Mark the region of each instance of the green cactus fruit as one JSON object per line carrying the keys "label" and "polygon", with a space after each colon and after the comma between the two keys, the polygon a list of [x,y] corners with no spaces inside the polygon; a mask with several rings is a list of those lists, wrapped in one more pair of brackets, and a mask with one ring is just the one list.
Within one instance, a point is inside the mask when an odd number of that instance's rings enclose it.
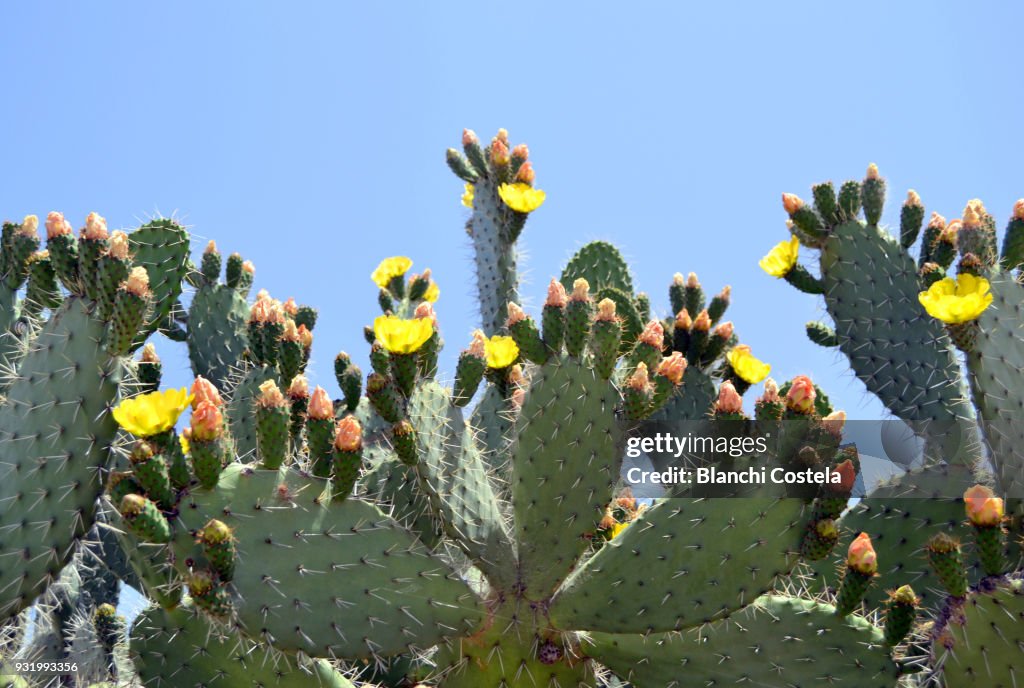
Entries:
{"label": "green cactus fruit", "polygon": [[395,303],[392,295],[388,290],[380,289],[378,293],[378,304],[382,312],[386,314],[389,313],[393,313],[395,309]]}
{"label": "green cactus fruit", "polygon": [[824,323],[815,321],[809,321],[805,326],[807,336],[809,340],[820,346],[828,348],[839,346],[839,339],[834,329]]}
{"label": "green cactus fruit", "polygon": [[804,242],[814,246],[820,245],[827,238],[827,231],[822,219],[810,206],[803,204],[790,213],[790,218],[793,224],[794,231],[799,231],[798,235]]}
{"label": "green cactus fruit", "polygon": [[581,358],[585,349],[594,307],[590,297],[581,295],[581,298],[571,297],[566,308],[565,347],[570,356]]}
{"label": "green cactus fruit", "polygon": [[1020,267],[1024,262],[1024,205],[1019,200],[1014,207],[1014,214],[1010,220],[1005,232],[1001,256],[1001,264],[1004,270],[1011,271]]}
{"label": "green cactus fruit", "polygon": [[278,363],[278,368],[281,376],[282,384],[286,387],[291,384],[292,379],[302,371],[305,363],[304,348],[301,342],[296,339],[291,339],[285,338],[280,341],[280,357]]}
{"label": "green cactus fruit", "polygon": [[304,326],[311,332],[314,330],[318,316],[318,312],[314,307],[306,305],[299,305],[294,316],[294,320],[297,326]]}
{"label": "green cactus fruit", "polygon": [[835,604],[837,616],[845,616],[851,613],[859,606],[875,577],[875,573],[866,573],[851,567],[847,566],[839,589]]}
{"label": "green cactus fruit", "polygon": [[394,381],[397,387],[401,392],[403,396],[407,397],[411,394],[416,381],[418,370],[418,352],[414,353],[406,354],[393,353],[389,355]]}
{"label": "green cactus fruit", "polygon": [[958,232],[944,231],[938,237],[933,245],[931,253],[931,261],[939,265],[944,271],[950,267],[957,254],[957,250]]}
{"label": "green cactus fruit", "polygon": [[120,504],[125,495],[132,494],[137,494],[143,492],[143,488],[130,472],[126,471],[112,471],[108,476],[106,493],[114,504]]}
{"label": "green cactus fruit", "polygon": [[884,207],[886,192],[886,181],[878,175],[877,167],[873,164],[868,167],[867,177],[863,180],[861,193],[864,212],[868,224],[875,225],[879,224]]}
{"label": "green cactus fruit", "polygon": [[923,267],[927,263],[935,263],[933,256],[934,250],[937,245],[938,239],[946,225],[944,218],[936,213],[933,213],[931,218],[925,228],[922,237],[918,263],[919,267]]}
{"label": "green cactus fruit", "polygon": [[478,180],[479,175],[472,167],[466,158],[455,149],[449,148],[446,152],[446,161],[449,167],[455,175],[467,183],[471,184]]}
{"label": "green cactus fruit", "polygon": [[713,297],[707,308],[708,313],[711,320],[712,324],[718,323],[722,318],[731,302],[731,287],[726,286],[720,293]]}
{"label": "green cactus fruit", "polygon": [[289,392],[288,399],[290,406],[290,423],[289,427],[291,443],[292,447],[301,448],[302,432],[307,421],[307,416],[309,399],[308,394],[305,396],[295,396]]}
{"label": "green cactus fruit", "polygon": [[[689,364],[690,365],[698,366],[702,357],[709,343],[710,337],[710,320],[699,317],[694,323],[694,327],[690,330],[687,349],[685,353]],[[749,385],[734,375],[734,382],[740,382]],[[701,315],[706,315],[703,311]],[[740,390],[739,385],[736,390]]]}
{"label": "green cactus fruit", "polygon": [[121,284],[128,276],[131,265],[130,259],[126,256],[117,256],[109,252],[99,257],[97,267],[100,295],[99,301],[101,318],[108,319],[111,315],[117,292]]}
{"label": "green cactus fruit", "polygon": [[288,455],[290,435],[289,430],[289,412],[286,405],[274,403],[261,403],[258,400],[256,408],[257,451],[262,467],[274,470],[283,464]]}
{"label": "green cactus fruit", "polygon": [[231,529],[222,521],[212,518],[197,534],[197,542],[202,546],[203,552],[219,580],[227,582],[232,580],[234,574],[237,555],[233,533]]}
{"label": "green cactus fruit", "polygon": [[919,600],[910,585],[905,585],[890,594],[887,604],[884,631],[886,643],[890,646],[898,645],[906,636],[913,625]]}
{"label": "green cactus fruit", "polygon": [[192,478],[186,458],[182,449],[180,439],[173,428],[161,433],[151,436],[148,440],[157,453],[161,454],[166,458],[170,480],[173,487],[179,490],[189,486]]}
{"label": "green cactus fruit", "polygon": [[338,378],[338,382],[343,395],[345,408],[350,412],[354,412],[359,403],[362,387],[362,371],[356,364],[349,364]]}
{"label": "green cactus fruit", "polygon": [[623,407],[626,418],[632,420],[640,420],[646,418],[652,412],[653,390],[649,384],[644,386],[626,386],[623,391]]}
{"label": "green cactus fruit", "polygon": [[243,273],[243,259],[241,255],[237,253],[233,253],[229,255],[226,263],[225,274],[226,285],[233,289],[240,287]]}
{"label": "green cactus fruit", "polygon": [[224,583],[218,580],[216,576],[210,572],[202,570],[196,570],[190,576],[188,582],[189,593],[195,605],[215,618],[226,618],[230,616],[232,611],[231,595]]}
{"label": "green cactus fruit", "polygon": [[470,402],[478,387],[486,370],[486,362],[484,358],[468,351],[464,351],[460,354],[457,364],[452,396],[452,403],[461,408]]}
{"label": "green cactus fruit", "polygon": [[658,367],[662,359],[662,351],[660,347],[663,342],[659,340],[656,345],[653,341],[637,341],[629,357],[629,364],[634,368],[640,363],[644,363],[649,371],[653,373]]}
{"label": "green cactus fruit", "polygon": [[199,483],[203,488],[212,489],[216,486],[223,467],[229,459],[227,439],[222,436],[209,440],[201,440],[193,438],[190,442],[189,451],[193,471]]}
{"label": "green cactus fruit", "polygon": [[371,347],[370,355],[369,356],[372,370],[379,375],[388,376],[391,374],[391,358],[387,351],[379,341],[374,341]]}
{"label": "green cactus fruit", "polygon": [[653,388],[653,394],[651,404],[651,413],[657,412],[667,403],[676,389],[676,385],[665,375],[658,373],[652,378]]}
{"label": "green cactus fruit", "polygon": [[143,496],[135,494],[127,494],[120,503],[120,513],[133,532],[145,541],[160,544],[169,542],[171,537],[171,529],[170,524],[166,518],[152,501]]}
{"label": "green cactus fruit", "polygon": [[404,464],[411,466],[415,466],[418,460],[417,446],[415,429],[408,420],[403,419],[394,425],[392,429],[392,434],[395,452]]}
{"label": "green cactus fruit", "polygon": [[834,520],[827,518],[809,523],[801,544],[801,554],[806,560],[815,561],[826,558],[832,551],[839,539],[839,532]]}
{"label": "green cactus fruit", "polygon": [[332,498],[336,501],[343,501],[349,497],[358,478],[362,462],[362,449],[346,450],[340,449],[335,445],[333,454],[332,475]]}
{"label": "green cactus fruit", "polygon": [[31,256],[28,266],[28,280],[23,307],[25,314],[35,317],[45,309],[55,309],[60,305],[62,298],[57,285],[56,277],[52,262],[48,254],[38,251]]}
{"label": "green cactus fruit", "polygon": [[382,418],[391,423],[399,422],[403,415],[403,405],[399,391],[390,378],[377,373],[373,373],[367,377],[366,385],[367,395],[373,407]]}
{"label": "green cactus fruit", "polygon": [[124,618],[117,615],[115,607],[108,603],[104,603],[97,607],[93,617],[93,622],[97,637],[103,647],[108,653],[112,651],[116,645],[123,640],[126,625]]}
{"label": "green cactus fruit", "polygon": [[859,215],[861,208],[861,184],[850,179],[842,184],[838,197],[838,203],[842,221],[849,221],[854,219]]}
{"label": "green cactus fruit", "polygon": [[900,244],[905,249],[909,249],[916,242],[922,227],[925,213],[925,209],[917,193],[911,190],[901,209],[900,224]]}
{"label": "green cactus fruit", "polygon": [[71,293],[80,293],[78,245],[78,239],[71,233],[50,236],[47,241],[47,247],[57,276],[63,286]]}
{"label": "green cactus fruit", "polygon": [[812,193],[814,204],[814,209],[828,227],[833,227],[841,222],[839,208],[833,183],[829,181],[823,183],[812,185]]}
{"label": "green cactus fruit", "polygon": [[[536,324],[532,318],[524,314],[522,318],[509,325],[509,332],[519,348],[523,358],[539,365],[543,364],[547,360],[549,353]],[[515,304],[510,304],[510,308]]]}
{"label": "green cactus fruit", "polygon": [[683,288],[684,294],[684,306],[689,313],[699,313],[705,309],[706,303],[706,299],[704,291],[695,273],[690,273],[688,276]]}
{"label": "green cactus fruit", "polygon": [[211,241],[202,255],[200,270],[202,274],[208,283],[215,283],[218,281],[222,267],[222,257],[214,242]]}
{"label": "green cactus fruit", "polygon": [[608,299],[615,303],[617,316],[621,329],[620,345],[619,350],[620,354],[625,354],[631,351],[636,341],[644,330],[644,320],[642,320],[632,296],[612,287],[604,287],[597,293],[595,301],[599,303],[605,299]]}
{"label": "green cactus fruit", "polygon": [[161,454],[155,453],[154,448],[148,442],[139,441],[133,449],[129,457],[132,464],[134,478],[141,485],[147,496],[163,510],[168,511],[174,508],[177,500],[175,491],[171,484],[167,459]]}
{"label": "green cactus fruit", "polygon": [[601,378],[606,380],[610,379],[615,369],[618,357],[621,333],[621,327],[613,309],[609,318],[604,318],[600,314],[593,324],[591,335],[591,347],[594,369]]}
{"label": "green cactus fruit", "polygon": [[342,377],[347,369],[352,363],[351,357],[345,352],[343,351],[338,353],[334,360],[334,375],[340,387],[342,384]]}
{"label": "green cactus fruit", "polygon": [[933,536],[927,543],[927,553],[929,561],[940,581],[952,597],[963,598],[967,593],[967,577],[959,542],[948,535],[941,532]]}
{"label": "green cactus fruit", "polygon": [[988,526],[974,525],[975,541],[978,558],[986,575],[993,576],[1002,575],[1006,570],[1006,532],[1002,525]]}
{"label": "green cactus fruit", "polygon": [[133,341],[144,322],[148,303],[148,295],[144,293],[139,293],[123,285],[117,292],[111,313],[107,348],[114,355],[120,355],[128,353],[131,349]]}
{"label": "green cactus fruit", "polygon": [[541,317],[544,343],[550,353],[557,356],[561,353],[561,349],[564,342],[566,322],[566,310],[564,305],[544,304]]}

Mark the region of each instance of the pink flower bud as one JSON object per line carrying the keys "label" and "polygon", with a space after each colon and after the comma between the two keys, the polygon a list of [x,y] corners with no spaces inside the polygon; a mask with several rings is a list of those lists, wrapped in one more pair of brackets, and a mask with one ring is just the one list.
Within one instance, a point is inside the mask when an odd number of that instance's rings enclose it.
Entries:
{"label": "pink flower bud", "polygon": [[73,230],[71,225],[64,217],[62,213],[55,211],[51,211],[47,216],[45,225],[48,239],[51,239],[57,236],[61,236],[71,234]]}
{"label": "pink flower bud", "polygon": [[298,306],[293,297],[289,297],[282,305],[283,308],[286,314],[293,317],[297,314],[298,310]]}
{"label": "pink flower bud", "polygon": [[281,336],[281,341],[292,342],[299,342],[299,335],[297,326],[295,324],[294,320],[289,319],[284,322],[284,330]]}
{"label": "pink flower bud", "polygon": [[719,392],[719,396],[715,406],[715,412],[722,414],[740,414],[743,410],[743,403],[741,398],[731,381],[727,380],[722,382]]}
{"label": "pink flower bud", "polygon": [[223,418],[219,407],[208,401],[202,401],[193,411],[190,421],[192,441],[211,441],[217,439],[223,431]]}
{"label": "pink flower bud", "polygon": [[724,340],[728,341],[734,335],[734,326],[731,321],[727,321],[715,326],[714,335]]}
{"label": "pink flower bud", "polygon": [[521,143],[512,148],[512,157],[525,161],[529,156],[529,150],[526,144]]}
{"label": "pink flower bud", "polygon": [[216,244],[214,240],[209,240],[204,250],[204,254],[213,254],[218,253],[218,249]]}
{"label": "pink flower bud", "polygon": [[309,403],[307,411],[309,418],[319,420],[328,420],[334,418],[334,409],[332,401],[325,390],[321,387],[317,386],[312,393]]}
{"label": "pink flower bud", "polygon": [[470,345],[466,350],[467,354],[474,356],[481,359],[486,359],[486,338],[484,334],[481,330],[477,329],[472,332],[472,337]]}
{"label": "pink flower bud", "polygon": [[304,374],[297,374],[292,380],[288,388],[287,393],[288,397],[294,400],[297,399],[305,399],[309,397],[308,381]]}
{"label": "pink flower bud", "polygon": [[863,574],[870,575],[877,572],[877,556],[873,547],[870,537],[867,533],[862,532],[852,541],[848,549],[847,564],[851,569]]}
{"label": "pink flower bud", "polygon": [[517,182],[519,182],[531,185],[535,182],[536,173],[533,169],[531,162],[527,161],[522,164],[518,170],[515,178]]}
{"label": "pink flower bud", "polygon": [[804,206],[804,201],[794,194],[783,193],[782,198],[783,206],[786,213],[791,215]]}
{"label": "pink flower bud", "polygon": [[311,348],[313,341],[313,333],[303,324],[298,326],[297,330],[298,332],[299,341],[304,349],[308,350]]}
{"label": "pink flower bud", "polygon": [[512,393],[510,398],[513,405],[517,410],[521,408],[525,400],[525,389],[521,388],[516,388]]}
{"label": "pink flower bud", "polygon": [[613,322],[616,320],[616,303],[610,299],[606,298],[600,301],[597,305],[598,310],[595,319],[596,321]]}
{"label": "pink flower bud", "polygon": [[645,325],[644,329],[638,338],[638,342],[646,344],[655,348],[661,352],[664,344],[664,330],[660,321],[656,320],[652,320]]}
{"label": "pink flower bud", "polygon": [[921,206],[923,205],[920,198],[918,194],[915,190],[912,189],[907,192],[907,197],[904,203],[904,206]]}
{"label": "pink flower bud", "polygon": [[776,403],[780,401],[778,385],[775,380],[771,378],[767,378],[764,383],[764,392],[760,399],[760,401],[767,403]]}
{"label": "pink flower bud", "polygon": [[250,275],[254,275],[256,270],[254,264],[250,261],[244,261],[242,265],[242,270]]}
{"label": "pink flower bud", "polygon": [[197,409],[200,403],[207,402],[219,407],[223,405],[223,401],[216,386],[210,381],[201,376],[197,376],[191,388],[191,393],[193,397],[192,406],[193,410]]}
{"label": "pink flower bud", "polygon": [[496,166],[504,166],[509,164],[510,160],[510,154],[507,144],[496,138],[492,143],[490,149],[491,162]]}
{"label": "pink flower bud", "polygon": [[801,375],[794,378],[786,397],[786,406],[792,411],[803,414],[810,414],[814,409],[814,404],[816,397],[816,392],[813,383],[809,377],[804,375]]}
{"label": "pink flower bud", "polygon": [[689,331],[693,324],[693,322],[686,308],[683,308],[676,316],[675,323],[675,327],[680,330]]}
{"label": "pink flower bud", "polygon": [[564,286],[557,279],[552,278],[548,286],[547,295],[545,306],[550,306],[558,308],[565,307],[567,300],[567,295]]}
{"label": "pink flower bud", "polygon": [[929,228],[941,230],[946,224],[946,218],[938,213],[936,212],[932,212],[928,225]]}
{"label": "pink flower bud", "polygon": [[150,342],[147,342],[143,347],[140,356],[140,362],[150,364],[156,364],[161,362],[154,345]]}
{"label": "pink flower bud", "polygon": [[506,324],[509,328],[510,327],[528,318],[522,308],[517,304],[513,302],[508,302],[507,307],[508,316]]}
{"label": "pink flower bud", "polygon": [[144,267],[136,267],[131,270],[126,280],[122,283],[122,287],[127,291],[137,296],[144,298],[150,294],[148,273]]}
{"label": "pink flower bud", "polygon": [[86,224],[82,234],[86,239],[95,240],[99,240],[106,239],[108,236],[106,220],[96,212],[90,212],[86,219]]}
{"label": "pink flower bud", "polygon": [[480,143],[479,142],[479,138],[473,130],[469,129],[464,129],[462,136],[462,142],[463,146],[468,146]]}
{"label": "pink flower bud", "polygon": [[428,319],[432,322],[436,330],[437,324],[436,314],[431,303],[429,302],[423,302],[416,306],[414,313],[414,318],[419,319]]}
{"label": "pink flower bud", "polygon": [[964,496],[966,515],[973,525],[981,527],[993,527],[1001,524],[1004,517],[1004,503],[1002,499],[995,497],[992,490],[982,485],[976,485],[965,491]]}
{"label": "pink flower bud", "polygon": [[844,494],[849,494],[853,489],[855,481],[855,471],[852,460],[848,459],[835,466],[833,470],[838,473],[841,479],[839,483],[829,485],[832,491]]}
{"label": "pink flower bud", "polygon": [[1024,198],[1017,200],[1014,205],[1013,212],[1013,217],[1018,220],[1024,220]]}
{"label": "pink flower bud", "polygon": [[264,408],[277,408],[286,406],[286,402],[283,395],[274,380],[267,380],[259,386],[259,396],[256,402],[257,406]]}
{"label": "pink flower bud", "polygon": [[362,447],[362,429],[360,423],[355,417],[350,415],[338,422],[334,442],[334,446],[338,451],[347,452],[352,452],[359,451]]}
{"label": "pink flower bud", "polygon": [[675,385],[680,385],[688,364],[687,360],[681,352],[675,351],[668,356],[663,358],[658,368],[658,373],[666,377]]}

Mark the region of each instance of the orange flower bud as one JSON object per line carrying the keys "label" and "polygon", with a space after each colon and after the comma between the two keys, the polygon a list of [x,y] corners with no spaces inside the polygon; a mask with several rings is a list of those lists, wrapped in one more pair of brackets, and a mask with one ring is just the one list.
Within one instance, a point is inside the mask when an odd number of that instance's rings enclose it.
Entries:
{"label": "orange flower bud", "polygon": [[678,329],[689,331],[693,324],[693,322],[686,308],[684,308],[676,315],[675,326]]}
{"label": "orange flower bud", "polygon": [[519,144],[512,148],[512,156],[522,160],[526,160],[529,156],[529,150],[526,144]]}
{"label": "orange flower bud", "polygon": [[716,402],[715,409],[717,413],[728,414],[737,414],[742,413],[743,407],[742,399],[731,381],[727,380],[722,382],[720,387],[718,400]]}
{"label": "orange flower bud", "polygon": [[710,330],[711,324],[711,319],[706,309],[700,312],[693,323],[693,329],[696,331],[706,332]]}
{"label": "orange flower bud", "polygon": [[816,391],[813,384],[809,376],[801,375],[794,378],[786,397],[786,406],[792,411],[803,414],[810,414],[813,410],[816,397]]}
{"label": "orange flower bud", "polygon": [[282,341],[293,342],[299,342],[299,335],[297,326],[295,324],[294,320],[289,319],[285,321],[284,330],[281,336]]}
{"label": "orange flower bud", "polygon": [[775,403],[780,401],[778,385],[775,380],[771,378],[767,378],[764,383],[764,393],[760,399],[762,402]]}
{"label": "orange flower bud", "polygon": [[963,226],[974,228],[980,227],[981,223],[981,218],[975,205],[968,204],[963,212],[962,221]]}
{"label": "orange flower bud", "polygon": [[160,359],[152,342],[147,342],[143,347],[139,360],[143,363],[153,364],[160,363]]}
{"label": "orange flower bud", "polygon": [[481,330],[477,329],[472,332],[472,337],[471,342],[466,351],[468,354],[482,359],[486,359],[486,342],[487,340],[484,334]]}
{"label": "orange flower bud", "polygon": [[850,568],[860,573],[870,575],[877,572],[877,556],[873,547],[870,537],[867,533],[862,532],[852,541],[848,549],[847,564]]}
{"label": "orange flower bud", "polygon": [[218,407],[223,406],[223,401],[216,387],[212,382],[201,376],[197,376],[191,388],[191,393],[193,396],[192,406],[193,410],[197,409],[200,403],[208,402]]}
{"label": "orange flower bud", "polygon": [[933,211],[929,220],[928,227],[934,229],[942,229],[946,224],[946,218],[938,213]]}
{"label": "orange flower bud", "polygon": [[108,252],[111,257],[121,260],[127,260],[129,255],[129,243],[127,234],[122,231],[114,231],[110,238],[110,243]]}
{"label": "orange flower bud", "polygon": [[578,278],[573,283],[573,290],[570,298],[574,301],[587,301],[590,299],[589,292],[589,282],[584,278]]}
{"label": "orange flower bud", "polygon": [[874,180],[879,178],[879,171],[877,165],[874,163],[870,163],[867,169],[866,178],[869,179]]}
{"label": "orange flower bud", "polygon": [[614,322],[616,318],[615,311],[615,302],[610,299],[602,299],[597,305],[597,315],[594,316],[594,320],[598,320],[604,322]]}
{"label": "orange flower bud", "polygon": [[982,485],[976,485],[965,491],[964,495],[966,515],[973,525],[981,527],[993,527],[1001,524],[1005,515],[1003,499],[996,497],[991,489]]}
{"label": "orange flower bud", "polygon": [[675,351],[668,356],[663,358],[658,368],[658,373],[666,377],[675,385],[680,384],[688,364],[687,360],[681,352]]}
{"label": "orange flower bud", "polygon": [[210,239],[204,251],[204,254],[213,254],[218,252],[217,246],[214,240]]}
{"label": "orange flower bud", "polygon": [[660,321],[656,320],[652,320],[645,325],[644,329],[638,338],[638,342],[647,344],[655,348],[660,351],[663,347],[664,343],[664,330]]}
{"label": "orange flower bud", "polygon": [[132,269],[127,278],[122,284],[123,288],[127,291],[137,296],[144,298],[150,294],[149,285],[149,278],[146,269],[142,267],[136,267]]}
{"label": "orange flower bud", "polygon": [[71,225],[64,217],[62,213],[55,211],[51,211],[47,216],[45,224],[48,240],[57,236],[61,236],[71,234],[73,230]]}
{"label": "orange flower bud", "polygon": [[715,326],[714,335],[724,340],[728,341],[734,335],[734,326],[731,321],[727,321]]}
{"label": "orange flower bud", "polygon": [[566,291],[563,285],[558,281],[552,278],[548,286],[547,296],[545,305],[560,308],[566,306],[567,296]]}
{"label": "orange flower bud", "polygon": [[638,391],[643,392],[647,391],[650,387],[649,373],[645,363],[639,362],[632,376],[626,381],[626,386]]}
{"label": "orange flower bud", "polygon": [[504,166],[509,164],[510,160],[509,150],[507,144],[496,138],[492,143],[490,148],[491,162],[496,166]]}
{"label": "orange flower bud", "polygon": [[334,442],[334,446],[338,451],[349,452],[359,451],[362,447],[362,429],[358,420],[353,416],[347,416],[338,422]]}
{"label": "orange flower bud", "polygon": [[256,402],[257,406],[264,408],[276,408],[285,406],[286,402],[283,395],[274,380],[267,380],[259,386],[259,390],[260,394]]}
{"label": "orange flower bud", "polygon": [[1024,220],[1024,198],[1017,200],[1014,205],[1013,212],[1013,217],[1018,220]]}
{"label": "orange flower bud", "polygon": [[536,175],[531,162],[525,162],[520,167],[515,177],[516,181],[530,185],[534,184]]}
{"label": "orange flower bud", "polygon": [[825,416],[822,420],[822,424],[829,433],[840,438],[847,419],[847,415],[845,411],[841,410],[837,410]]}
{"label": "orange flower bud", "polygon": [[298,311],[298,306],[293,297],[289,297],[283,304],[283,309],[287,315],[294,317]]}
{"label": "orange flower bud", "polygon": [[469,129],[464,129],[462,136],[462,142],[463,146],[468,146],[480,143],[479,142],[479,138],[473,130]]}
{"label": "orange flower bud", "polygon": [[322,387],[316,386],[312,394],[309,402],[307,411],[309,418],[319,420],[328,420],[334,418],[334,410],[333,403],[326,391]]}
{"label": "orange flower bud", "polygon": [[242,270],[250,275],[254,275],[256,270],[254,264],[250,261],[244,261],[242,265]]}
{"label": "orange flower bud", "polygon": [[852,460],[848,459],[835,466],[833,470],[838,473],[841,479],[839,483],[830,485],[833,491],[844,493],[850,493],[853,489],[855,481],[855,470]]}
{"label": "orange flower bud", "polygon": [[508,316],[506,325],[510,327],[517,323],[526,319],[527,317],[522,308],[517,304],[513,302],[508,302],[507,307]]}
{"label": "orange flower bud", "polygon": [[193,411],[190,421],[192,440],[199,441],[212,441],[219,437],[223,430],[223,418],[219,407],[209,401],[202,401]]}
{"label": "orange flower bud", "polygon": [[495,138],[502,143],[507,147],[509,143],[509,138],[507,129],[500,127]]}
{"label": "orange flower bud", "polygon": [[313,333],[303,324],[298,326],[298,332],[299,340],[304,349],[310,349],[313,341]]}
{"label": "orange flower bud", "polygon": [[90,212],[86,219],[86,224],[82,234],[86,239],[95,240],[99,240],[106,239],[108,236],[106,220],[96,212]]}
{"label": "orange flower bud", "polygon": [[782,198],[783,206],[786,213],[791,215],[797,211],[805,205],[803,200],[802,200],[797,196],[793,194],[783,193]]}
{"label": "orange flower bud", "polygon": [[912,189],[907,192],[907,197],[904,203],[905,206],[921,206],[923,205],[920,198],[918,194],[915,190]]}
{"label": "orange flower bud", "polygon": [[305,375],[301,374],[297,374],[292,380],[288,388],[287,395],[292,399],[304,399],[309,396],[308,381]]}

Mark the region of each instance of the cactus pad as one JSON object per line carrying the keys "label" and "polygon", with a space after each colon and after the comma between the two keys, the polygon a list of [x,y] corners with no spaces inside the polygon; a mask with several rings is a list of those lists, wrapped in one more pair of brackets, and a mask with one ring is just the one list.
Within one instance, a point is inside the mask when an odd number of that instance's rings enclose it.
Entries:
{"label": "cactus pad", "polygon": [[245,299],[238,290],[222,285],[211,285],[198,289],[189,310],[189,325],[187,339],[190,361],[195,375],[204,377],[212,382],[220,389],[224,389],[233,371],[248,346],[247,327],[249,309]]}
{"label": "cactus pad", "polygon": [[575,279],[586,278],[592,291],[596,292],[606,287],[611,287],[627,294],[633,294],[632,278],[627,263],[617,248],[608,242],[600,241],[593,241],[580,248],[564,268],[560,280],[567,290],[571,292]]}

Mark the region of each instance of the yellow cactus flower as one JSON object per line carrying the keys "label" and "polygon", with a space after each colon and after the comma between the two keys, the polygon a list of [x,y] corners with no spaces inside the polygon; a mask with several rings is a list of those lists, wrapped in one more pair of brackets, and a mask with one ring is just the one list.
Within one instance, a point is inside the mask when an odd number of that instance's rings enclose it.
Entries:
{"label": "yellow cactus flower", "polygon": [[475,196],[475,189],[474,184],[466,183],[464,187],[464,193],[461,198],[462,205],[468,208],[472,209]]}
{"label": "yellow cactus flower", "polygon": [[629,525],[628,521],[627,523],[616,523],[611,529],[609,539],[613,540],[625,530]]}
{"label": "yellow cactus flower", "polygon": [[172,389],[140,395],[122,401],[113,411],[113,417],[124,430],[138,437],[147,437],[159,434],[172,428],[183,411],[190,406],[193,397],[186,387],[179,389]]}
{"label": "yellow cactus flower", "polygon": [[750,384],[757,384],[766,378],[771,370],[771,366],[758,359],[752,355],[750,347],[745,345],[738,345],[728,352],[726,358],[733,370],[741,379]]}
{"label": "yellow cactus flower", "polygon": [[796,263],[798,257],[799,241],[795,236],[788,241],[780,242],[766,255],[759,261],[759,265],[765,272],[774,277],[779,278],[785,277],[792,269]]}
{"label": "yellow cactus flower", "polygon": [[523,183],[506,184],[501,185],[498,190],[499,195],[504,203],[515,211],[523,213],[529,213],[540,207],[544,202],[546,198],[545,192]]}
{"label": "yellow cactus flower", "polygon": [[419,319],[402,319],[392,315],[381,315],[374,320],[374,334],[388,352],[399,354],[409,354],[418,351],[432,335],[434,331],[432,320],[427,318]]}
{"label": "yellow cactus flower", "polygon": [[929,314],[947,324],[959,324],[975,320],[991,304],[993,297],[990,291],[990,284],[987,279],[964,273],[955,278],[947,277],[932,284],[928,290],[919,294],[919,301]]}
{"label": "yellow cactus flower", "polygon": [[402,276],[409,270],[412,265],[412,260],[404,256],[396,256],[383,259],[371,275],[371,279],[382,289],[386,289],[393,278]]}
{"label": "yellow cactus flower", "polygon": [[440,292],[437,282],[431,281],[427,289],[422,296],[423,300],[432,303],[436,302],[438,300]]}
{"label": "yellow cactus flower", "polygon": [[488,368],[499,369],[507,367],[515,362],[519,355],[519,348],[513,339],[508,336],[495,335],[485,341],[485,355]]}
{"label": "yellow cactus flower", "polygon": [[190,452],[190,442],[188,437],[185,433],[179,434],[179,443],[181,450],[184,455],[188,455]]}

